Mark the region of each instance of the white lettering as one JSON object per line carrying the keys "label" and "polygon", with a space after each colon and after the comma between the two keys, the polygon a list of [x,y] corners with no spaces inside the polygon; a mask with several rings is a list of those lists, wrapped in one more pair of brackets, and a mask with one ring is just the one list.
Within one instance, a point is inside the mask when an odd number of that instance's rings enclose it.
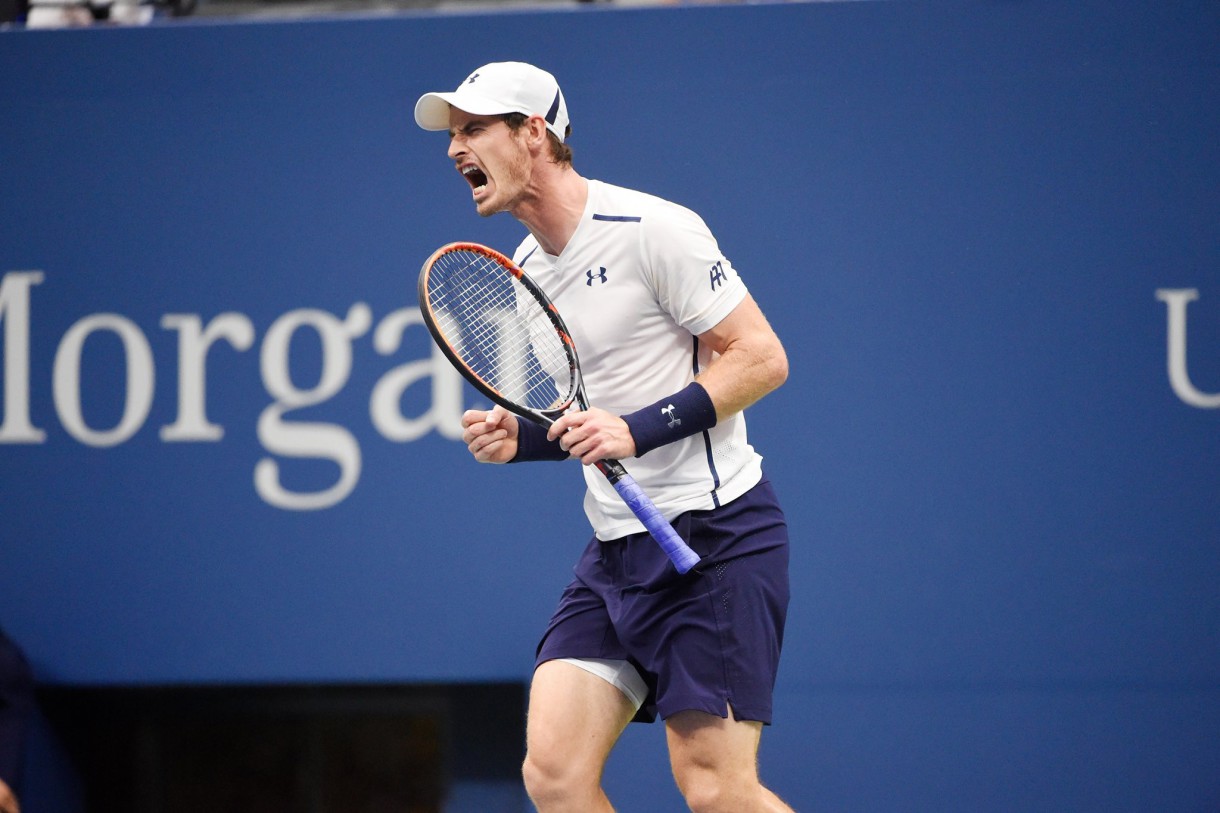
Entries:
{"label": "white lettering", "polygon": [[161,326],[168,330],[177,330],[179,334],[178,351],[178,416],[174,423],[161,428],[160,436],[163,441],[220,441],[224,435],[223,427],[209,422],[206,413],[206,362],[209,349],[216,341],[223,339],[239,351],[246,351],[253,345],[255,334],[249,318],[239,313],[225,313],[216,317],[203,329],[200,316],[195,314],[165,314],[161,320]]}
{"label": "white lettering", "polygon": [[[53,369],[53,393],[55,406],[61,422],[70,435],[86,445],[97,447],[111,447],[126,441],[138,431],[146,419],[153,400],[154,384],[154,367],[151,349],[145,336],[138,326],[125,317],[117,314],[102,313],[89,316],[78,321],[67,331],[61,341],[55,357]],[[122,417],[113,429],[101,431],[87,426],[83,417],[80,388],[81,358],[85,342],[91,334],[100,330],[107,330],[116,334],[122,342],[126,359],[126,395]]]}
{"label": "white lettering", "polygon": [[[268,331],[261,350],[260,367],[265,388],[276,400],[263,411],[258,421],[257,431],[260,442],[269,453],[287,457],[331,460],[339,466],[341,476],[330,488],[321,491],[300,493],[289,490],[282,485],[279,463],[271,458],[263,458],[255,465],[254,482],[258,495],[272,506],[294,510],[314,510],[332,506],[347,497],[358,482],[362,461],[359,444],[350,431],[338,425],[312,422],[287,423],[283,419],[287,412],[323,403],[339,392],[349,379],[352,365],[351,340],[367,332],[371,324],[371,311],[365,303],[355,303],[343,322],[325,311],[305,309],[288,312],[275,321]],[[322,368],[318,383],[310,389],[300,389],[292,382],[288,364],[290,343],[294,332],[305,327],[315,330],[322,342]]]}
{"label": "white lettering", "polygon": [[1197,389],[1190,379],[1187,360],[1187,305],[1199,298],[1198,289],[1157,289],[1156,297],[1167,304],[1167,366],[1170,383],[1174,392],[1182,401],[1191,406],[1205,409],[1220,408],[1220,393],[1204,393]]}
{"label": "white lettering", "polygon": [[41,271],[19,271],[6,273],[0,286],[0,320],[4,327],[4,355],[3,420],[0,424],[0,443],[42,443],[46,437],[45,432],[31,424],[29,414],[29,386],[30,382],[29,359],[30,287],[43,283],[44,276]]}
{"label": "white lettering", "polygon": [[[462,436],[461,420],[463,379],[429,338],[430,357],[402,365],[384,375],[374,387],[370,401],[370,414],[373,424],[383,436],[392,441],[405,442],[415,440],[434,428],[444,437],[457,440]],[[391,312],[377,327],[373,335],[373,347],[379,354],[388,356],[400,348],[405,330],[414,325],[423,326],[423,319],[418,308],[406,308]],[[427,378],[431,379],[431,407],[416,419],[404,417],[401,409],[402,399],[407,389],[413,384]]]}
{"label": "white lettering", "polygon": [[[358,301],[343,318],[321,310],[304,309],[287,312],[273,322],[260,347],[259,368],[264,388],[273,400],[259,415],[256,434],[266,454],[255,462],[253,476],[256,493],[270,505],[287,510],[315,510],[331,507],[346,498],[359,483],[363,455],[356,434],[339,424],[296,419],[291,413],[324,404],[342,391],[352,378],[354,341],[373,329],[371,308]],[[51,364],[53,406],[67,434],[84,445],[113,448],[129,440],[146,425],[155,396],[156,368],[150,340],[138,325],[118,313],[97,313],[81,318],[62,335]],[[413,441],[434,430],[445,439],[460,440],[465,383],[424,330],[420,331],[419,355],[387,371],[374,383],[367,408],[373,427],[385,440],[403,443]],[[160,328],[177,335],[177,414],[158,431],[162,442],[217,442],[225,439],[226,428],[208,417],[209,362],[216,363],[213,347],[222,343],[241,354],[255,347],[257,335],[250,317],[238,312],[223,312],[206,322],[197,313],[168,313],[160,317]],[[31,346],[32,288],[45,282],[43,271],[8,271],[0,282],[0,335],[4,381],[0,394],[0,444],[46,443],[48,434],[31,419],[31,360],[38,357]],[[90,426],[86,416],[90,384],[99,378],[82,374],[82,365],[98,363],[86,350],[95,333],[112,333],[120,342],[126,376],[103,385],[105,394],[121,399],[122,413],[114,427]],[[382,357],[401,353],[411,328],[424,326],[418,307],[405,307],[389,313],[372,331],[373,350]],[[317,337],[321,346],[319,377],[312,386],[301,386],[299,366],[294,371],[292,345],[302,331]],[[338,467],[338,477],[321,481],[327,487],[301,486],[297,470],[285,466],[308,466],[311,460]]]}

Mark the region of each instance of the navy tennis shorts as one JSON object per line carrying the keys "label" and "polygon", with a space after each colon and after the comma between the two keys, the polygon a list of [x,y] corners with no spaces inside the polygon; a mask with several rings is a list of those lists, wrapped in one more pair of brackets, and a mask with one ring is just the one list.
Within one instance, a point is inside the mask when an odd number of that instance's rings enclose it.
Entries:
{"label": "navy tennis shorts", "polygon": [[688,574],[679,576],[665,554],[646,532],[603,543],[594,536],[575,568],[575,579],[568,585],[537,649],[536,665],[558,658],[624,659],[633,663],[648,685],[650,694],[634,720],[648,722],[688,709],[725,717],[730,705],[736,719],[771,723],[773,695],[789,598],[787,525],[770,483],[764,478],[757,486],[724,507],[680,515],[672,525],[702,559]]}

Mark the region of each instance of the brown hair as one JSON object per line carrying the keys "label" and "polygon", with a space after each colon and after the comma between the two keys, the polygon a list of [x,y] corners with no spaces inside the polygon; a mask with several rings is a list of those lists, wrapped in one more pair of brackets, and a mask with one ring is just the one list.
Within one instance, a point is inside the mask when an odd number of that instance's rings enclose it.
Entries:
{"label": "brown hair", "polygon": [[[572,148],[562,141],[548,128],[547,135],[550,147],[551,157],[554,162],[560,164],[572,164]],[[515,131],[525,124],[529,117],[525,114],[513,112],[502,116],[511,130]],[[567,125],[565,138],[571,134],[571,126]]]}

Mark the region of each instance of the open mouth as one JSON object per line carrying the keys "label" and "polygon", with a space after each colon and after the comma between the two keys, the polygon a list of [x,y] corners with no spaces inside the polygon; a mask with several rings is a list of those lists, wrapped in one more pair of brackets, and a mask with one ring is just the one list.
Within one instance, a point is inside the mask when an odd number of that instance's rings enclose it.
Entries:
{"label": "open mouth", "polygon": [[474,165],[467,165],[461,168],[461,173],[471,185],[472,189],[478,191],[487,185],[488,179],[484,172]]}

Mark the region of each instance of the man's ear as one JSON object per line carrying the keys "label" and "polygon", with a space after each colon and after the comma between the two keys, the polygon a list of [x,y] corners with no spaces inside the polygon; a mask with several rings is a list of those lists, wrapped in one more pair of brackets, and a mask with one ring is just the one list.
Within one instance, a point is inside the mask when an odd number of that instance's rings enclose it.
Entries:
{"label": "man's ear", "polygon": [[529,146],[539,152],[547,150],[548,136],[547,137],[548,130],[545,120],[540,116],[531,116],[526,123],[528,135]]}

